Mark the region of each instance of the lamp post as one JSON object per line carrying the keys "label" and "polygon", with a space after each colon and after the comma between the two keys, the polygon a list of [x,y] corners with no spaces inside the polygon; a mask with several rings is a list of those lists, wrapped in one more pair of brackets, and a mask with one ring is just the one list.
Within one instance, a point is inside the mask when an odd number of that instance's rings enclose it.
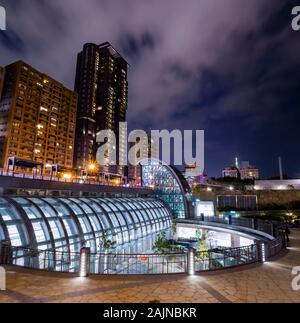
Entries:
{"label": "lamp post", "polygon": [[188,252],[187,259],[187,267],[188,275],[195,275],[195,249],[191,248],[190,248]]}
{"label": "lamp post", "polygon": [[81,277],[86,277],[89,275],[90,267],[90,248],[86,247],[82,247],[80,251],[80,258],[79,275]]}

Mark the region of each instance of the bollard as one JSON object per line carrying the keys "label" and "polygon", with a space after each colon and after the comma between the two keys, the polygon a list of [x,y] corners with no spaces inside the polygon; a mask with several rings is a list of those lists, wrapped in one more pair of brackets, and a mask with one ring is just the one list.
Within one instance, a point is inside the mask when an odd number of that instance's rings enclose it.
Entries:
{"label": "bollard", "polygon": [[4,267],[0,267],[0,291],[5,291],[6,289],[6,271]]}
{"label": "bollard", "polygon": [[88,277],[90,270],[90,248],[84,247],[80,249],[80,261],[79,276],[82,277]]}
{"label": "bollard", "polygon": [[195,275],[195,250],[192,248],[190,248],[188,252],[187,261],[187,269],[188,275]]}
{"label": "bollard", "polygon": [[266,251],[267,244],[263,243],[260,243],[259,246],[259,259],[262,263],[266,262],[266,255],[267,249]]}

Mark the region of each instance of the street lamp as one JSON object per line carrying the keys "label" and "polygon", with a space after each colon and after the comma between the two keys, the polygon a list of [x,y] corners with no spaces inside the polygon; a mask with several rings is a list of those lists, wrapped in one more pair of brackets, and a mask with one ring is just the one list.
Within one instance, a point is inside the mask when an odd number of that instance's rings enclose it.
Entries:
{"label": "street lamp", "polygon": [[96,167],[96,165],[92,163],[91,164],[90,163],[88,167],[90,171],[95,171]]}
{"label": "street lamp", "polygon": [[72,175],[68,173],[65,173],[63,176],[64,179],[66,180],[70,180],[72,177]]}

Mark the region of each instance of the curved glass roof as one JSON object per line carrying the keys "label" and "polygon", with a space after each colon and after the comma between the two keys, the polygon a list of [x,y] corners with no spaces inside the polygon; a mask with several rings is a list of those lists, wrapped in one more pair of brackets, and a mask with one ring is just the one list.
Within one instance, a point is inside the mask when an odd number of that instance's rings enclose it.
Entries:
{"label": "curved glass roof", "polygon": [[105,230],[108,239],[116,241],[118,245],[124,244],[171,227],[171,214],[162,201],[150,198],[65,198],[43,197],[2,197],[0,201],[0,240],[9,240],[13,246],[42,250],[54,250],[62,252],[78,252],[82,246],[90,247],[92,253],[99,251],[99,239]]}
{"label": "curved glass roof", "polygon": [[191,191],[189,186],[187,182],[180,172],[174,167],[168,165],[161,161],[154,159],[146,159],[141,161],[142,171],[142,181],[144,186],[154,188],[156,193],[158,197],[165,201],[174,213],[175,218],[184,218],[188,217],[191,212],[190,209],[189,200],[191,197]]}

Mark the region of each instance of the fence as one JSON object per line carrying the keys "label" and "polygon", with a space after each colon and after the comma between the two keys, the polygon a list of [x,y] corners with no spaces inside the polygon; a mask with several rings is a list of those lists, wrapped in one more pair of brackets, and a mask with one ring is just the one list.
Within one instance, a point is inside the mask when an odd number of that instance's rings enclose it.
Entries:
{"label": "fence", "polygon": [[93,274],[168,274],[183,273],[187,272],[187,258],[185,253],[172,253],[168,254],[91,254],[90,271]]}
{"label": "fence", "polygon": [[60,177],[45,175],[38,175],[23,173],[14,172],[10,171],[6,172],[7,171],[0,170],[0,177],[10,177],[35,180],[40,180],[53,182],[57,182],[75,184],[97,185],[102,186],[124,186],[128,187],[129,183],[128,184],[127,178],[120,180],[120,183],[111,181],[107,178],[97,178],[99,179],[91,178],[82,178],[76,177],[68,178]]}
{"label": "fence", "polygon": [[247,219],[245,218],[235,218],[229,215],[229,216],[224,217],[210,216],[212,217],[203,216],[197,220],[193,220],[193,221],[204,222],[221,223],[219,224],[233,225],[237,226],[244,227],[260,231],[268,234],[277,238],[279,235],[280,228],[281,226],[279,222],[273,221],[266,221],[258,219],[252,218]]}
{"label": "fence", "polygon": [[250,246],[235,248],[218,248],[213,250],[197,252],[195,254],[195,271],[197,272],[213,270],[228,268],[238,266],[254,263],[260,260],[259,250],[258,245],[255,244]]}
{"label": "fence", "polygon": [[[111,275],[124,274],[175,274],[188,272],[188,253],[152,254],[131,254],[99,253],[90,255],[88,267],[91,274],[107,274]],[[4,245],[0,247],[0,263],[8,264],[33,269],[61,272],[78,273],[80,270],[80,253],[74,253],[51,251],[39,251]],[[197,272],[221,269],[244,265],[254,263],[262,260],[260,243],[249,246],[236,248],[218,248],[200,252],[194,251],[195,257],[195,271]],[[266,253],[265,257],[269,258],[277,254],[284,247],[280,238],[263,245]]]}
{"label": "fence", "polygon": [[[264,232],[277,234],[276,239],[266,242],[260,242],[250,246],[235,248],[217,248],[198,252],[194,250],[192,252],[194,260],[190,262],[190,252],[161,254],[153,254],[155,253],[144,254],[106,253],[89,254],[87,265],[90,274],[171,274],[193,272],[198,272],[221,269],[244,265],[266,260],[278,254],[282,248],[286,247],[285,237],[281,234],[278,226],[274,227],[274,223],[255,222],[254,219],[231,219],[230,224],[253,228],[258,228]],[[14,247],[0,242],[0,264],[9,264],[34,269],[62,272],[78,273],[81,269],[81,254],[65,252],[53,250],[36,250],[20,247]],[[228,220],[222,219],[215,217],[209,217],[209,219],[204,218],[205,221],[223,223],[228,224]],[[195,268],[190,272],[191,265]],[[199,223],[200,221],[191,221],[194,223]],[[187,224],[191,220],[186,220]]]}
{"label": "fence", "polygon": [[[164,274],[183,273],[187,272],[187,258],[185,253],[155,254],[124,254],[104,253],[90,254],[89,272],[92,274]],[[80,253],[74,253],[51,251],[39,251],[17,247],[12,247],[7,245],[3,245],[0,249],[0,263],[4,263],[32,269],[46,270],[51,271],[75,273],[80,271]]]}

